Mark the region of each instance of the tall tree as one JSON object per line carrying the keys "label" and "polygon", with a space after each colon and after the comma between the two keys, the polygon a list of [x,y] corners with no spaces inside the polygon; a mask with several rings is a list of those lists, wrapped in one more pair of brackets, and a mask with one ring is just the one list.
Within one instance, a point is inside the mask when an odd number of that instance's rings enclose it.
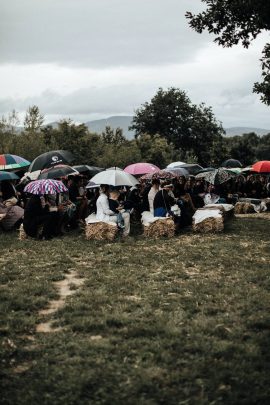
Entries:
{"label": "tall tree", "polygon": [[193,104],[185,92],[175,88],[170,88],[166,91],[160,88],[157,93],[152,99],[149,104],[147,101],[141,108],[136,111],[130,129],[135,130],[135,135],[137,138],[144,134],[148,134],[153,136],[157,134],[164,138],[177,149],[179,158],[185,159],[186,155],[195,155],[199,164],[208,164],[210,157],[210,149],[214,141],[221,140],[221,137],[224,132],[221,123],[217,122],[212,111],[211,107],[207,107],[203,104],[197,106]]}
{"label": "tall tree", "polygon": [[33,133],[40,131],[41,128],[44,122],[44,117],[40,112],[39,107],[35,105],[29,107],[26,113],[24,121],[24,128],[26,132]]}
{"label": "tall tree", "polygon": [[[189,26],[199,33],[206,29],[217,37],[213,41],[224,47],[230,47],[240,42],[247,49],[253,40],[263,31],[270,30],[270,0],[200,0],[208,5],[206,10],[196,15],[187,11],[186,16],[189,20]],[[261,60],[262,64],[262,77],[263,79],[261,83],[255,83],[253,91],[261,95],[261,100],[266,104],[270,105],[270,44],[268,43],[264,46],[263,55]]]}

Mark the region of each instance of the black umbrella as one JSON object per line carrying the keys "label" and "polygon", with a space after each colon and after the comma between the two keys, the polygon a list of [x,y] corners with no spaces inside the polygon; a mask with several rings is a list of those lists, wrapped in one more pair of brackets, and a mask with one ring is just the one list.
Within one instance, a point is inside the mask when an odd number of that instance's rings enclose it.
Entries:
{"label": "black umbrella", "polygon": [[55,151],[50,151],[36,157],[31,164],[29,168],[29,172],[32,172],[38,170],[42,170],[46,168],[48,168],[61,164],[67,164],[71,163],[74,159],[74,157],[72,153],[68,151],[64,150],[57,150]]}
{"label": "black umbrella", "polygon": [[201,166],[197,164],[184,164],[175,166],[175,168],[183,168],[187,170],[190,175],[195,175],[201,171],[203,169],[202,166]]}
{"label": "black umbrella", "polygon": [[57,179],[71,175],[79,175],[79,172],[73,168],[67,165],[59,165],[48,169],[44,169],[41,173],[38,178],[39,180],[44,179]]}
{"label": "black umbrella", "polygon": [[225,161],[221,164],[221,167],[230,168],[241,168],[242,166],[241,162],[235,159],[229,159]]}
{"label": "black umbrella", "polygon": [[93,166],[85,165],[76,165],[78,166],[73,166],[74,169],[78,171],[78,172],[82,174],[86,174],[92,177],[96,174],[100,172],[106,170],[103,168]]}

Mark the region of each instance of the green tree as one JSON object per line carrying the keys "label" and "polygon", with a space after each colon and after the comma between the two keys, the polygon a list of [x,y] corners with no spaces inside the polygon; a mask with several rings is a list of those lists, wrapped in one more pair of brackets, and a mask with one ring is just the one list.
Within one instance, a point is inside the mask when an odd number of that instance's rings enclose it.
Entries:
{"label": "green tree", "polygon": [[114,129],[109,126],[106,126],[105,129],[106,130],[102,132],[101,137],[103,142],[107,144],[109,144],[120,145],[126,143],[127,139],[125,138],[123,134],[123,130],[120,128],[119,127],[114,130]]}
{"label": "green tree", "polygon": [[[189,26],[199,33],[207,30],[216,36],[213,41],[224,47],[232,47],[240,42],[247,49],[253,40],[263,31],[270,29],[270,4],[269,0],[201,0],[208,5],[206,10],[196,15],[187,11],[186,16],[189,21]],[[262,64],[262,75],[263,79],[261,83],[255,83],[253,91],[261,95],[261,100],[266,104],[270,105],[270,44],[268,43],[264,46],[263,55],[261,60]]]}
{"label": "green tree", "polygon": [[136,139],[137,146],[140,151],[142,161],[154,164],[161,168],[166,167],[170,162],[176,158],[177,154],[172,144],[169,144],[167,140],[159,135],[152,136],[148,134],[144,134]]}
{"label": "green tree", "polygon": [[32,133],[39,132],[44,122],[44,117],[40,112],[39,107],[35,105],[29,107],[26,113],[24,121],[24,131]]}
{"label": "green tree", "polygon": [[194,105],[184,91],[174,88],[170,88],[165,92],[161,87],[149,103],[147,101],[141,108],[136,111],[130,129],[135,130],[135,135],[137,138],[146,133],[153,136],[157,134],[164,138],[177,149],[179,158],[185,159],[189,155],[194,155],[200,164],[207,164],[211,156],[210,151],[213,142],[220,140],[224,131],[221,124],[217,122],[212,111],[211,107],[207,107],[203,104],[198,106]]}

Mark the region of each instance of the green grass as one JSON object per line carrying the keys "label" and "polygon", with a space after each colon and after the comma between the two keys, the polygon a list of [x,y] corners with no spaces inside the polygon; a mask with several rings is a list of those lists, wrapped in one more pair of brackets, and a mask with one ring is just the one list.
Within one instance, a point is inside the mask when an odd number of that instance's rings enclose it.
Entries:
{"label": "green grass", "polygon": [[[0,234],[0,255],[1,365],[0,376],[1,404],[66,404],[268,404],[270,397],[270,267],[269,219],[257,217],[236,219],[229,223],[224,234],[203,236],[187,232],[172,239],[147,240],[138,235],[126,242],[100,243],[85,241],[83,235],[74,235],[52,241],[19,241],[16,234]],[[86,281],[66,301],[66,306],[52,315],[42,316],[37,312],[45,307],[51,299],[57,299],[57,291],[52,282],[60,280],[73,269]],[[43,320],[53,320],[55,326],[60,328],[56,333],[36,333],[36,325]]]}

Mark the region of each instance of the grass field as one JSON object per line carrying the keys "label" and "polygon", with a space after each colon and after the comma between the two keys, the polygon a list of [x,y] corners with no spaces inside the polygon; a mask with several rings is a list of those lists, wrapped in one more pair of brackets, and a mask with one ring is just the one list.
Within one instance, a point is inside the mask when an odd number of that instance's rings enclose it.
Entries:
{"label": "grass field", "polygon": [[[1,404],[46,404],[50,405],[107,404],[270,404],[270,243],[269,238],[270,214],[252,215],[232,220],[223,234],[203,236],[186,232],[172,239],[147,240],[138,235],[124,242],[100,243],[86,241],[82,235],[72,235],[53,241],[19,241],[16,234],[0,234],[0,249],[1,367],[0,376]],[[69,289],[60,283],[68,276],[75,277]],[[59,292],[67,295],[65,302],[60,300]],[[45,324],[49,328],[47,333],[39,332]]]}

